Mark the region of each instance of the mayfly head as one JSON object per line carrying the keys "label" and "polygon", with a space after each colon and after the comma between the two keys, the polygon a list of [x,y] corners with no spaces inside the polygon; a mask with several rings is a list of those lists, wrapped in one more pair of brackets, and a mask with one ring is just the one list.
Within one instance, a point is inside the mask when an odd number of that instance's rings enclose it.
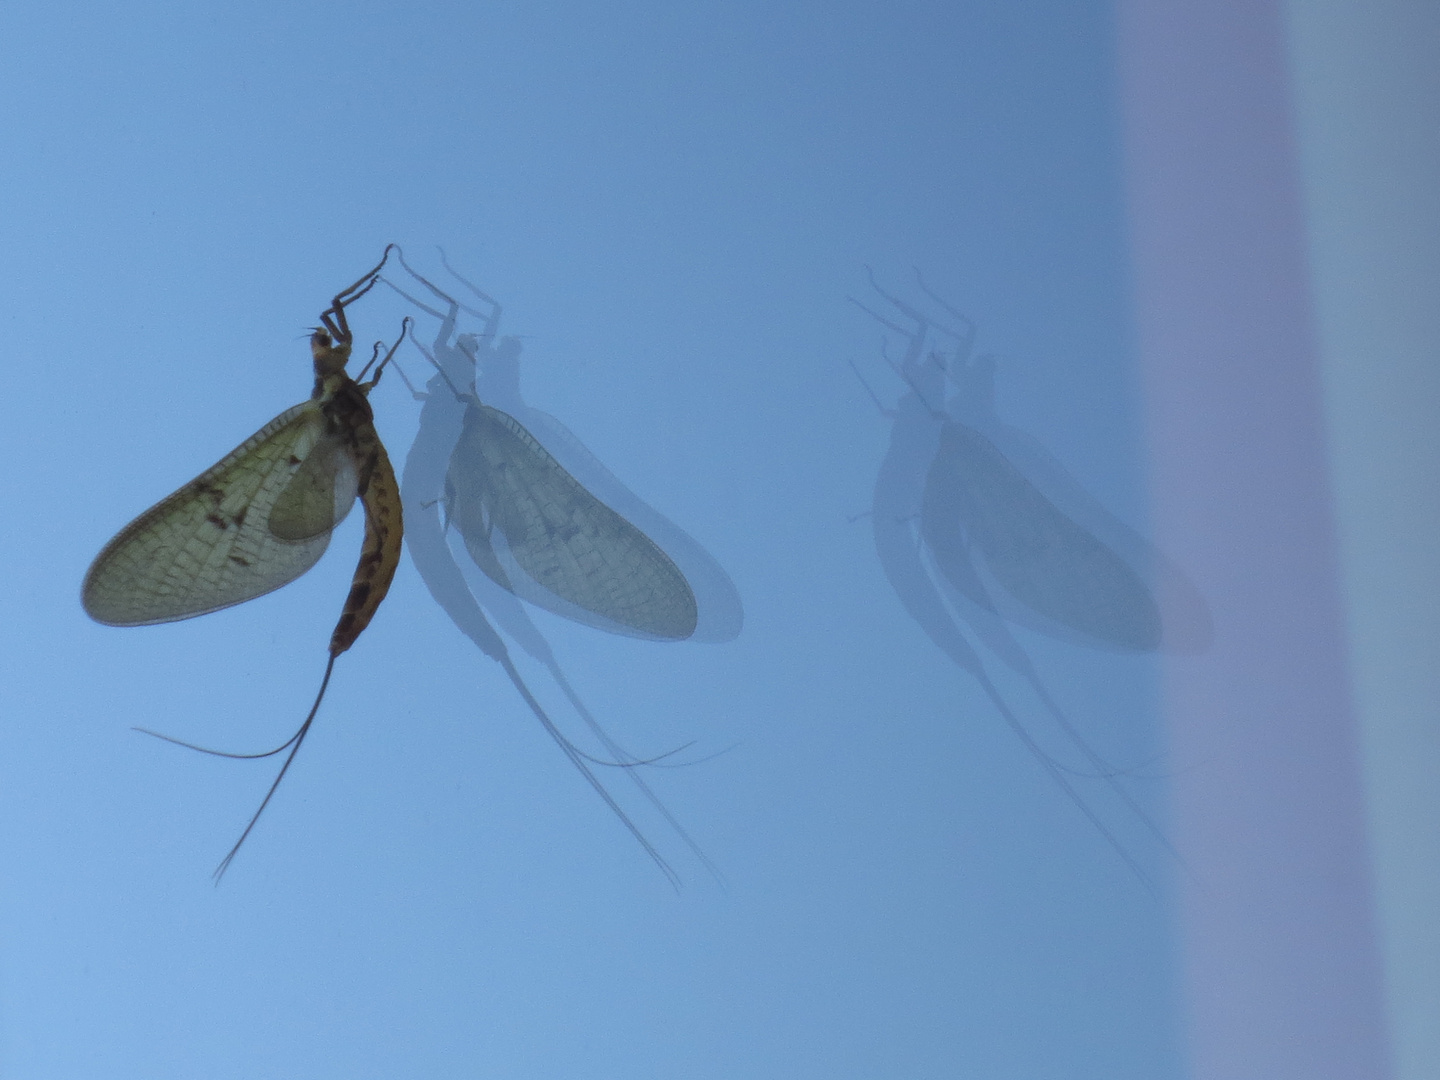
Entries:
{"label": "mayfly head", "polygon": [[[519,337],[507,335],[501,338],[497,348],[485,347],[485,362],[491,364],[497,363],[517,367],[523,348],[523,342]],[[482,337],[473,333],[465,333],[457,336],[455,340],[456,345],[473,362],[480,363],[480,355],[482,348]]]}
{"label": "mayfly head", "polygon": [[351,354],[352,346],[347,342],[336,342],[329,333],[322,329],[318,329],[312,334],[311,341],[312,352],[315,374],[318,381],[344,373],[347,364]]}
{"label": "mayfly head", "polygon": [[520,378],[520,359],[523,348],[521,338],[507,335],[499,340],[498,346],[488,349],[477,359],[475,377],[477,389],[482,399],[494,399],[509,400],[519,396]]}
{"label": "mayfly head", "polygon": [[494,355],[497,362],[513,367],[518,368],[519,360],[523,347],[520,337],[506,336],[501,339],[499,346]]}
{"label": "mayfly head", "polygon": [[966,363],[951,364],[946,370],[946,374],[953,388],[947,403],[947,410],[951,415],[964,419],[990,415],[994,411],[995,378],[998,363],[994,353],[985,353]]}
{"label": "mayfly head", "polygon": [[426,353],[436,367],[444,376],[447,383],[456,389],[459,394],[467,394],[473,389],[477,368],[477,355],[480,348],[479,340],[475,334],[461,334],[454,339],[454,347],[446,347],[442,340],[438,340]]}

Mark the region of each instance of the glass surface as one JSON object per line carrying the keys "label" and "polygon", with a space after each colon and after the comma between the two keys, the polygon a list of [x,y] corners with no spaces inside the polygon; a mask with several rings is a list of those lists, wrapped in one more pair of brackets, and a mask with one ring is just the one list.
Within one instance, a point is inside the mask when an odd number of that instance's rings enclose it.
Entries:
{"label": "glass surface", "polygon": [[[1322,126],[1333,44],[1360,39],[1269,3],[1185,13],[1137,3],[306,3],[17,5],[0,12],[0,194],[8,385],[0,404],[7,580],[0,626],[0,1073],[31,1078],[975,1078],[979,1080],[1422,1076],[1440,1054],[1421,1030],[1438,956],[1418,917],[1434,881],[1396,878],[1405,851],[1434,868],[1433,803],[1376,802],[1376,791],[1424,790],[1436,761],[1433,687],[1397,703],[1376,698],[1397,635],[1419,651],[1430,624],[1399,632],[1356,568],[1376,565],[1364,494],[1395,469],[1346,456],[1386,438],[1389,404],[1354,422],[1353,298],[1330,180],[1347,136]],[[87,566],[113,534],[312,392],[309,328],[389,243],[462,310],[452,328],[382,283],[348,310],[358,368],[406,317],[454,386],[408,341],[368,400],[405,492],[413,542],[373,623],[339,660],[305,747],[218,886],[210,876],[260,804],[280,762],[204,757],[131,729],[247,755],[282,744],[313,702],[363,537],[363,513],[350,512],[315,569],[269,595],[192,620],[127,630],[90,622],[77,599]],[[692,617],[662,563],[644,562],[667,596],[643,616],[586,586],[499,588],[484,570],[538,577],[552,555],[503,536],[476,455],[524,440],[460,429],[484,403],[545,447],[524,460],[531,481],[560,491],[551,463],[656,543],[694,589],[696,640],[669,641]],[[599,545],[632,568],[642,545],[585,503]],[[443,316],[447,305],[391,258],[384,278]],[[1433,556],[1422,550],[1402,580],[1433,597]],[[1440,514],[1423,499],[1403,535],[1422,537]],[[1434,335],[1419,332],[1404,356],[1434,359]],[[1431,440],[1435,414],[1416,404],[1411,431]]]}

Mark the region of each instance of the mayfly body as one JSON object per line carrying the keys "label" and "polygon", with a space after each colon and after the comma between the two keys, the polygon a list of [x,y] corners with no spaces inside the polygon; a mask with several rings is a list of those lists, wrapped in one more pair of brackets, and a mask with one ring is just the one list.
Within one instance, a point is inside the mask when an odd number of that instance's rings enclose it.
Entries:
{"label": "mayfly body", "polygon": [[[205,614],[261,596],[298,578],[320,560],[333,531],[359,497],[366,517],[362,551],[340,617],[331,636],[324,675],[312,707],[297,731],[283,745],[261,754],[221,754],[228,757],[257,758],[288,752],[266,795],[215,874],[222,876],[261,816],[297,754],[321,705],[337,658],[354,644],[382,603],[398,565],[403,530],[400,492],[366,398],[400,345],[398,338],[367,382],[358,382],[345,371],[354,344],[345,309],[373,288],[392,248],[388,246],[379,264],[334,298],[311,337],[315,382],[312,398],[280,414],[211,468],[131,522],[105,546],[89,568],[82,590],[82,605],[92,618],[107,625],[132,626],[171,622]],[[379,343],[361,378],[379,357]]]}

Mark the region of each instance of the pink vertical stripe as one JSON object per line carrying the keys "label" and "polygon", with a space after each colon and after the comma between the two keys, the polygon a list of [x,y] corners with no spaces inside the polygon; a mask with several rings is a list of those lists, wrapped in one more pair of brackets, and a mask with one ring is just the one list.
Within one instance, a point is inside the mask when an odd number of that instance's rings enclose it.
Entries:
{"label": "pink vertical stripe", "polygon": [[1281,8],[1271,0],[1123,0],[1118,11],[1138,329],[1152,437],[1155,520],[1158,542],[1189,570],[1213,607],[1216,645],[1205,657],[1173,659],[1167,666],[1166,693],[1174,762],[1177,835],[1195,880],[1182,883],[1190,1039],[1195,1080],[1377,1080],[1387,1074],[1380,975],[1373,930],[1355,722],[1351,710],[1299,187],[1289,105]]}

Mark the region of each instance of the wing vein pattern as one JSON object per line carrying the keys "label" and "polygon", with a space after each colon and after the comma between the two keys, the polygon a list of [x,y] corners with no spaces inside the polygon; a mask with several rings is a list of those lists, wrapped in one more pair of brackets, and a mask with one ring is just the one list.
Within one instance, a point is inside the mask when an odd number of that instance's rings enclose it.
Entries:
{"label": "wing vein pattern", "polygon": [[537,586],[553,595],[626,626],[661,638],[681,640],[695,633],[698,612],[695,596],[684,576],[668,555],[639,529],[595,497],[562,467],[520,423],[503,411],[471,401],[447,476],[451,520],[458,528],[474,561],[497,583],[529,600]]}
{"label": "wing vein pattern", "polygon": [[941,569],[953,585],[978,605],[993,611],[993,603],[971,569],[967,549],[976,549],[993,575],[1013,597],[1043,616],[1118,647],[1146,652],[1158,648],[1162,638],[1160,611],[1141,577],[1114,551],[1055,506],[982,434],[952,420],[941,431],[939,450],[927,475],[922,515],[922,531]]}
{"label": "wing vein pattern", "polygon": [[319,560],[330,541],[328,527],[297,540],[280,539],[270,528],[270,514],[303,464],[325,439],[326,421],[318,404],[312,399],[282,413],[210,469],[140,516],[106,545],[88,572],[82,591],[83,607],[97,621],[112,625],[140,625],[169,622],[209,613],[266,594],[301,576]]}

